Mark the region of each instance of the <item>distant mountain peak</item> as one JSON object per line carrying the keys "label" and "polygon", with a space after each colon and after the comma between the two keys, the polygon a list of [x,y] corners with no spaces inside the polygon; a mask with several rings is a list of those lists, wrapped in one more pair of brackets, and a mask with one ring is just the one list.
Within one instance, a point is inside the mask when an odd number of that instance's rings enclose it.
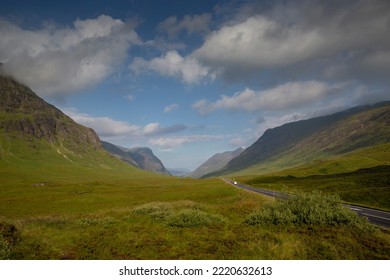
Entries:
{"label": "distant mountain peak", "polygon": [[147,147],[142,147],[126,148],[114,145],[108,142],[102,141],[103,148],[110,153],[115,156],[122,160],[139,168],[145,170],[153,171],[154,172],[167,175],[171,175],[169,171],[165,168],[161,160],[156,157],[151,149]]}

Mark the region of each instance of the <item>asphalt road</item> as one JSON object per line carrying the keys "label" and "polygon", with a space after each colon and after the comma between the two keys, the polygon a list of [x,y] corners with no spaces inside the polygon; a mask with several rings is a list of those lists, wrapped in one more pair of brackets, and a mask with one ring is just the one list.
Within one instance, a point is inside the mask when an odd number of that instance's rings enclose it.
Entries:
{"label": "asphalt road", "polygon": [[[386,227],[390,227],[390,212],[384,211],[347,204],[344,204],[345,206],[354,211],[361,216],[365,216],[372,223],[381,226]],[[269,196],[277,198],[287,199],[290,196],[287,194],[275,191],[264,189],[252,187],[244,184],[239,183],[235,184],[233,180],[223,178],[224,181],[234,186],[259,193]]]}

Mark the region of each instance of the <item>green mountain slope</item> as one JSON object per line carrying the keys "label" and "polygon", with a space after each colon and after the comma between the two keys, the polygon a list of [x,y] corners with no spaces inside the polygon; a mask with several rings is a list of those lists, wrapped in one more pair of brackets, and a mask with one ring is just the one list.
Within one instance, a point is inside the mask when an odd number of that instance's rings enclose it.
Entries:
{"label": "green mountain slope", "polygon": [[[230,162],[222,170],[207,176],[217,176],[226,174],[237,175],[262,174],[281,170],[322,161],[331,161],[337,158],[346,157],[351,153],[358,152],[362,149],[376,146],[390,142],[390,102],[384,102],[371,106],[361,106],[331,115],[290,123],[268,130],[251,146]],[[361,165],[355,167],[360,168],[374,166],[372,161],[364,160],[371,155],[363,154],[359,160]],[[386,164],[387,160],[376,162],[376,164]],[[352,171],[348,168],[340,171]]]}
{"label": "green mountain slope", "polygon": [[231,160],[239,155],[244,150],[241,148],[239,148],[235,150],[216,154],[211,157],[192,172],[188,175],[189,177],[196,178],[200,178],[205,175],[212,172],[216,171],[222,168]]}
{"label": "green mountain slope", "polygon": [[57,182],[83,179],[88,180],[112,176],[113,178],[127,176],[145,176],[150,174],[128,165],[117,159],[104,150],[98,137],[93,130],[78,124],[53,106],[47,103],[28,88],[7,77],[0,76],[0,177],[3,182],[12,183],[45,184],[53,180]]}

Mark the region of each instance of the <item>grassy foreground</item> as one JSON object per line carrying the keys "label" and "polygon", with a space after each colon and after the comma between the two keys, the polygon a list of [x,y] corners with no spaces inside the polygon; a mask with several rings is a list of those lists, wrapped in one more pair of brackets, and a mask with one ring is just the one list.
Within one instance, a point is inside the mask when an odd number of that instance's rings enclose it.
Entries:
{"label": "grassy foreground", "polygon": [[230,186],[217,179],[200,180],[160,177],[131,180],[119,180],[82,181],[69,184],[52,182],[46,185],[36,186],[15,183],[11,186],[0,185],[0,258],[7,259],[390,259],[390,234],[388,230],[374,228],[362,222],[357,224],[345,223],[334,224],[324,223],[274,223],[248,222],[264,210],[269,213],[269,207],[274,204],[272,199]]}

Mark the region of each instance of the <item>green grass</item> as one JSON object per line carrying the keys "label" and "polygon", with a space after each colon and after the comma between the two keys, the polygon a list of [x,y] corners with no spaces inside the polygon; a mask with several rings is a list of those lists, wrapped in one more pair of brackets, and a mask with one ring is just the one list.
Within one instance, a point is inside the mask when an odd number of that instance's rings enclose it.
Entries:
{"label": "green grass", "polygon": [[256,187],[276,190],[289,193],[305,193],[315,191],[319,191],[325,194],[332,194],[340,196],[343,201],[354,204],[366,206],[379,209],[390,210],[390,165],[384,165],[345,173],[341,173],[326,175],[315,175],[298,177],[291,175],[284,175],[288,173],[286,171],[283,176],[277,175],[268,175],[252,177],[243,177],[238,179],[243,182]]}
{"label": "green grass", "polygon": [[86,151],[80,154],[73,153],[59,144],[52,146],[41,140],[34,140],[26,144],[25,140],[3,138],[0,143],[0,250],[0,258],[5,259],[390,259],[390,231],[380,228],[369,232],[347,224],[326,225],[289,224],[254,226],[244,222],[255,212],[259,213],[273,203],[273,199],[233,187],[217,179],[185,179],[159,175],[139,170],[121,162],[101,151]]}
{"label": "green grass", "polygon": [[310,192],[315,190],[320,191],[325,194],[338,194],[344,202],[387,210],[390,210],[390,144],[387,143],[368,148],[364,148],[346,154],[335,156],[320,157],[309,163],[298,165],[288,168],[283,165],[286,159],[281,158],[275,161],[270,161],[269,166],[257,165],[240,172],[229,174],[229,177],[256,187],[293,193]]}
{"label": "green grass", "polygon": [[235,172],[229,173],[226,177],[251,176],[255,176],[269,174],[282,175],[287,174],[297,176],[319,175],[349,172],[359,169],[372,167],[380,165],[390,165],[390,143],[388,143],[366,148],[362,148],[342,155],[327,155],[319,153],[313,153],[309,155],[302,151],[301,154],[296,153],[292,154],[281,155],[275,158],[270,159],[263,163],[257,164],[245,169]]}
{"label": "green grass", "polygon": [[245,222],[254,212],[258,212],[272,204],[273,199],[232,187],[217,179],[199,180],[170,178],[162,179],[145,179],[135,183],[131,181],[110,185],[106,183],[99,185],[92,184],[52,186],[43,186],[34,196],[29,190],[34,188],[30,186],[18,186],[18,192],[10,193],[1,192],[1,221],[14,225],[17,230],[14,234],[17,241],[13,244],[7,241],[4,251],[6,258],[17,259],[329,259],[390,259],[390,231],[377,229],[369,233],[347,225],[305,225],[289,224],[262,226],[253,226]]}

